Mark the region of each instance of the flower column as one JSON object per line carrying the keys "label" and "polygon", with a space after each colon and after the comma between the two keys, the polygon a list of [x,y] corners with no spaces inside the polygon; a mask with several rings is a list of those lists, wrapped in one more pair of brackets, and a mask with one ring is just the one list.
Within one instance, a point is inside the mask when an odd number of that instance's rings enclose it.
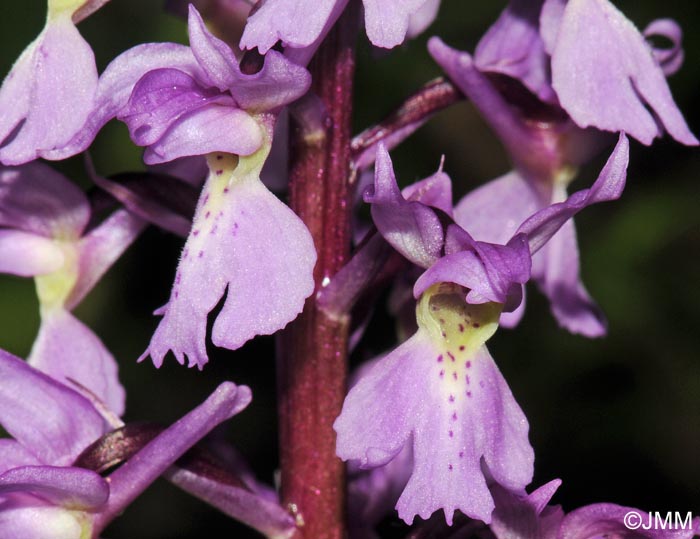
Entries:
{"label": "flower column", "polygon": [[[344,466],[335,454],[335,434],[331,426],[341,410],[346,388],[349,317],[331,317],[320,310],[313,295],[307,300],[304,311],[283,333],[280,343],[278,383],[279,387],[281,478],[283,502],[297,515],[299,530],[297,536],[312,539],[339,539],[343,537],[345,524]],[[322,100],[327,116],[320,126],[297,125],[293,128],[291,140],[290,204],[311,232],[318,254],[314,277],[318,288],[328,282],[348,258],[350,243],[350,215],[352,203],[352,189],[350,173],[350,145],[356,11],[348,10],[325,40],[310,66],[313,77],[313,90]]]}

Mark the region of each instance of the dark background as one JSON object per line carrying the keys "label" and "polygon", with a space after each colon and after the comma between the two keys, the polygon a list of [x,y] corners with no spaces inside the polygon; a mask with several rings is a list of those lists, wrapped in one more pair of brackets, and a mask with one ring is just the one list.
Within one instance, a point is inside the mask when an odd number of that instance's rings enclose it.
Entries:
{"label": "dark background", "polygon": [[[553,500],[569,510],[584,504],[607,501],[654,511],[700,512],[700,331],[700,216],[699,205],[700,153],[666,138],[647,148],[633,142],[627,188],[621,202],[586,209],[577,219],[585,284],[609,317],[609,336],[591,341],[559,330],[539,292],[529,290],[527,315],[517,330],[499,330],[489,347],[531,423],[531,440],[536,452],[535,486],[558,476],[565,481]],[[225,426],[225,434],[249,458],[260,479],[271,482],[276,464],[276,443],[273,338],[258,338],[239,351],[211,350],[211,363],[201,372],[179,366],[171,357],[159,371],[148,362],[136,364],[159,320],[149,313],[166,302],[182,240],[150,228],[75,311],[101,338],[118,359],[129,397],[126,419],[171,422],[201,400],[224,378],[253,387],[255,400],[247,410]],[[370,49],[363,36],[358,55],[356,132],[379,120],[407,95],[440,72],[424,48],[428,36],[439,35],[453,46],[470,51],[504,4],[445,0],[438,19],[425,35],[390,53]],[[442,154],[458,195],[509,170],[508,161],[500,145],[469,104],[460,104],[439,115],[392,154],[399,182],[409,183],[434,172]],[[161,481],[152,487],[104,534],[110,538],[199,537],[216,532],[245,537],[256,535]],[[94,46],[100,70],[122,50],[144,41],[186,41],[184,21],[161,12],[160,2],[114,0],[79,26],[82,34]],[[699,91],[700,85],[700,3],[693,0],[663,2],[627,0],[615,3],[641,28],[656,17],[674,17],[685,29],[686,64],[668,83],[693,132],[700,133]],[[32,281],[0,275],[0,347],[26,358],[38,327],[38,310]],[[0,12],[0,75],[5,74],[18,54],[40,32],[45,14],[44,1],[3,2]],[[104,174],[141,169],[140,150],[130,144],[125,127],[115,122],[100,136],[92,151],[98,170]],[[393,323],[380,310],[354,363],[382,351],[393,339]],[[74,158],[56,167],[87,186],[80,158]],[[600,159],[582,171],[572,190],[588,186],[603,163]],[[400,534],[402,525],[390,521],[382,527],[389,534]]]}

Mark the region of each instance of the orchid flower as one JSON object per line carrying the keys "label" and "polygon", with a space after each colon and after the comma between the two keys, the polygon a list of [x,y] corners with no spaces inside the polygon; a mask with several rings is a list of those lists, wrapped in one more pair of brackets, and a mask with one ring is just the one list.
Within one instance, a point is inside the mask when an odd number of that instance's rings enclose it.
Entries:
{"label": "orchid flower", "polygon": [[[231,48],[209,33],[197,11],[191,6],[189,21],[191,63],[184,69],[182,63],[172,67],[167,64],[146,72],[133,87],[129,99],[118,115],[128,125],[133,141],[147,148],[144,161],[152,165],[191,155],[206,155],[209,171],[178,268],[169,303],[157,312],[164,316],[143,358],[150,355],[159,367],[169,349],[182,364],[186,355],[191,366],[203,367],[208,360],[205,343],[207,316],[226,293],[226,301],[214,324],[212,339],[216,345],[235,350],[256,335],[274,333],[296,317],[314,288],[313,271],[316,255],[310,234],[299,218],[264,186],[260,179],[261,170],[270,150],[275,119],[281,107],[304,94],[310,85],[309,73],[274,51],[268,52],[261,71],[252,75],[242,74]],[[161,49],[165,44],[151,46]]]}
{"label": "orchid flower", "polygon": [[0,424],[13,438],[0,438],[0,536],[4,539],[24,539],[28,537],[59,537],[67,539],[97,538],[103,528],[193,445],[219,424],[235,415],[247,406],[251,399],[250,388],[225,382],[204,402],[149,442],[135,455],[105,479],[96,473],[73,465],[77,457],[106,431],[106,422],[88,400],[77,392],[33,368],[20,359],[0,350]]}
{"label": "orchid flower", "polygon": [[23,164],[39,157],[46,157],[50,151],[63,146],[80,130],[93,108],[98,78],[94,55],[91,48],[78,32],[75,25],[109,0],[48,0],[47,18],[44,28],[40,34],[22,53],[7,76],[0,90],[0,162],[7,165]]}
{"label": "orchid flower", "polygon": [[[488,523],[495,506],[487,484],[487,476],[508,490],[520,493],[532,479],[534,454],[528,440],[528,422],[484,344],[498,328],[501,311],[516,309],[522,298],[522,285],[530,278],[531,256],[541,248],[569,218],[588,205],[619,197],[624,185],[628,154],[628,140],[621,135],[618,146],[592,188],[575,193],[564,202],[547,207],[526,219],[505,246],[477,241],[457,225],[449,224],[444,236],[443,253],[415,283],[417,330],[413,336],[378,362],[350,391],[334,427],[337,434],[337,455],[344,460],[358,460],[360,468],[375,468],[392,461],[407,444],[412,445],[414,462],[412,472],[396,506],[400,517],[410,524],[416,515],[426,518],[441,508],[449,525],[455,510]],[[373,217],[384,237],[410,258],[430,258],[431,247],[439,236],[437,217],[429,207],[406,201],[398,189],[387,151],[379,146],[373,203]]]}
{"label": "orchid flower", "polygon": [[[648,144],[661,133],[654,123],[653,131],[641,125],[648,114],[641,98],[645,97],[671,135],[683,144],[697,144],[670,95],[662,68],[654,58],[666,59],[677,67],[680,47],[680,31],[671,23],[650,24],[648,32],[667,35],[675,46],[663,56],[651,49],[629,21],[605,0],[573,1],[564,6],[562,0],[531,2],[512,0],[477,46],[474,57],[451,49],[435,38],[429,44],[430,53],[475,105],[503,142],[515,165],[515,170],[468,194],[455,208],[456,220],[478,239],[493,242],[505,241],[522,220],[536,210],[566,200],[568,184],[576,177],[578,167],[590,159],[611,138],[599,131],[623,131]],[[581,282],[576,232],[572,221],[565,224],[561,230],[533,261],[533,276],[550,301],[553,313],[559,324],[571,331],[591,337],[603,335],[606,330],[605,318]],[[647,91],[628,95],[628,74],[632,81],[643,80]],[[516,325],[523,309],[517,313],[504,316],[502,323],[509,326]],[[618,55],[601,54],[599,32],[604,32],[607,51],[616,50]],[[511,77],[510,85],[497,85],[489,73]],[[587,110],[602,114],[616,125],[594,119]],[[577,95],[596,87],[597,98]],[[565,23],[573,26],[560,33],[562,39],[557,41],[554,36]],[[595,15],[606,20],[587,20]],[[518,88],[515,80],[527,89]],[[596,40],[595,46],[585,40]]]}
{"label": "orchid flower", "polygon": [[124,391],[118,379],[116,361],[97,336],[70,313],[144,228],[147,222],[122,209],[115,212],[94,229],[87,230],[91,212],[86,195],[65,177],[38,161],[18,168],[9,167],[0,169],[0,272],[34,277],[40,306],[41,325],[28,362],[58,380],[73,379],[89,389],[119,415],[124,412]]}

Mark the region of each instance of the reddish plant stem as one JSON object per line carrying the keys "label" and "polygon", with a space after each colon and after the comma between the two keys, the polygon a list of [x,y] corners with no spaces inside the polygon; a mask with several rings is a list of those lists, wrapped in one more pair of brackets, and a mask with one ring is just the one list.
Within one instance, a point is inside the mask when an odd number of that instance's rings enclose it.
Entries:
{"label": "reddish plant stem", "polygon": [[[282,502],[296,514],[299,526],[295,537],[309,539],[343,539],[345,526],[345,466],[335,455],[335,434],[331,426],[341,409],[346,390],[349,317],[333,318],[319,310],[315,294],[307,300],[303,313],[281,335],[278,359],[278,383],[280,430],[281,488]],[[310,229],[318,254],[315,275],[317,287],[337,272],[350,256],[350,214],[352,206],[352,181],[350,171],[350,150],[356,16],[353,10],[348,10],[324,42],[310,66],[314,82],[312,90],[321,98],[327,114],[325,125],[305,129],[303,125],[294,125],[291,138],[290,205]]]}
{"label": "reddish plant stem", "polygon": [[404,130],[403,140],[425,123],[435,114],[466,98],[455,85],[447,79],[440,77],[427,83],[408,98],[396,109],[380,123],[367,129],[354,137],[351,143],[352,156],[355,160],[366,150],[384,140]]}

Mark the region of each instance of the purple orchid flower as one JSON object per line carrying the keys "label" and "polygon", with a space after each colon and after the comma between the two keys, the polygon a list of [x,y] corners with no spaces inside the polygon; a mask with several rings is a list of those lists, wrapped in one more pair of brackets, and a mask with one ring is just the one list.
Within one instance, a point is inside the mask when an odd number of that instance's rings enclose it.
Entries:
{"label": "purple orchid flower", "polygon": [[[515,170],[468,194],[455,208],[455,219],[479,240],[500,243],[505,242],[524,219],[537,210],[566,199],[568,185],[575,176],[578,167],[590,159],[611,138],[595,129],[579,127],[558,104],[558,99],[550,81],[550,63],[539,27],[541,3],[512,1],[479,43],[473,60],[468,54],[451,49],[435,38],[429,45],[431,53],[485,117],[502,140],[515,165]],[[576,234],[573,222],[567,222],[562,229],[533,260],[533,274],[540,288],[550,300],[552,311],[559,324],[571,331],[591,337],[603,335],[607,329],[604,316],[581,282]],[[502,324],[509,326],[517,324],[525,306],[515,313],[503,316]],[[487,73],[511,76],[509,85],[497,84]],[[517,80],[535,96],[514,85]],[[669,31],[668,24],[651,30]],[[669,55],[678,57],[677,50]]]}
{"label": "purple orchid flower", "polygon": [[[541,248],[567,220],[589,204],[618,198],[624,186],[629,144],[623,134],[614,153],[592,188],[575,193],[564,202],[547,207],[526,219],[506,246],[477,241],[455,224],[448,225],[444,240],[444,256],[436,260],[415,284],[417,333],[381,360],[350,390],[334,428],[337,434],[337,453],[343,460],[358,459],[360,468],[374,468],[392,461],[407,444],[413,447],[414,467],[396,506],[400,517],[410,524],[416,515],[425,518],[442,508],[450,525],[455,510],[488,523],[495,505],[488,488],[486,476],[510,491],[521,492],[532,479],[534,454],[528,440],[528,422],[484,344],[497,329],[502,310],[515,310],[522,297],[522,285],[530,278],[531,256]],[[406,201],[398,190],[387,151],[379,146],[372,215],[382,214],[378,227],[386,239],[412,257],[422,261],[424,252],[433,245],[437,227],[430,208]],[[403,232],[414,239],[402,241],[394,239]]]}
{"label": "purple orchid flower", "polygon": [[75,25],[104,4],[108,0],[49,0],[46,24],[39,36],[26,48],[15,63],[0,89],[0,162],[7,165],[23,164],[39,157],[46,157],[50,151],[63,146],[80,130],[93,108],[98,78],[93,52],[88,44],[80,35]]}
{"label": "purple orchid flower", "polygon": [[[588,160],[611,139],[601,131],[625,131],[646,144],[662,133],[655,125],[652,131],[644,118],[651,118],[644,105],[648,104],[672,136],[684,144],[697,144],[672,99],[664,75],[678,68],[683,55],[680,46],[680,29],[673,21],[659,20],[651,24],[644,33],[667,36],[674,45],[668,50],[652,50],[629,21],[605,0],[565,2],[560,0],[531,2],[512,0],[478,45],[473,59],[466,53],[454,51],[435,38],[428,44],[432,55],[475,105],[502,140],[515,165],[514,171],[468,194],[455,208],[456,220],[478,239],[497,243],[505,241],[524,218],[535,210],[566,199],[568,185],[576,175],[577,168]],[[573,222],[567,222],[561,231],[533,260],[533,274],[539,286],[549,299],[553,313],[560,325],[573,332],[592,337],[603,335],[606,330],[606,319],[581,282],[577,241]],[[502,323],[511,326],[517,324],[523,311],[523,307],[516,313],[504,316]],[[557,40],[560,25],[571,24],[561,40]],[[632,83],[644,85],[645,90],[631,91]],[[577,97],[593,88],[599,94]],[[601,53],[601,49],[621,51],[614,55]],[[493,74],[504,75],[510,79],[496,79]],[[534,95],[516,86],[516,80]],[[595,117],[601,113],[607,122]]]}
{"label": "purple orchid flower", "polygon": [[[257,334],[270,334],[282,328],[302,311],[305,299],[314,291],[313,270],[317,256],[310,234],[300,219],[262,184],[259,175],[270,150],[276,116],[281,108],[307,92],[310,82],[309,72],[270,50],[261,71],[252,75],[242,73],[231,48],[208,32],[198,12],[190,6],[189,27],[191,49],[172,44],[155,44],[136,47],[147,59],[134,68],[136,49],[125,53],[108,68],[109,78],[131,97],[111,102],[105,110],[119,109],[117,116],[127,124],[134,142],[146,147],[145,162],[154,165],[186,156],[206,155],[209,172],[194,218],[192,227],[179,264],[170,300],[158,313],[164,316],[143,358],[150,355],[158,367],[170,349],[181,364],[186,355],[191,366],[203,367],[208,360],[205,343],[207,315],[226,293],[224,305],[214,324],[212,339],[216,345],[235,350]],[[159,66],[155,61],[160,51],[167,51]],[[139,70],[143,70],[136,83],[131,83]]]}
{"label": "purple orchid flower", "polygon": [[81,452],[104,433],[107,426],[105,421],[85,397],[33,368],[20,359],[0,349],[0,424],[13,438],[0,439],[0,534],[3,539],[24,539],[28,537],[60,537],[70,539],[97,537],[102,529],[192,446],[219,424],[235,415],[247,406],[251,399],[250,388],[225,382],[203,403],[156,437],[106,479],[92,471],[71,465]]}
{"label": "purple orchid flower", "polygon": [[41,325],[28,362],[58,380],[73,379],[90,390],[119,415],[124,411],[124,391],[118,379],[118,367],[113,357],[94,333],[70,313],[144,228],[147,222],[123,210],[116,211],[97,227],[87,231],[91,208],[84,193],[66,178],[39,161],[16,168],[0,168],[0,272],[34,277],[40,304]]}
{"label": "purple orchid flower", "polygon": [[[512,489],[521,489],[531,480],[534,455],[527,439],[527,422],[483,344],[496,329],[501,306],[492,303],[480,306],[469,306],[464,301],[466,292],[461,286],[444,283],[433,286],[420,297],[417,309],[418,331],[402,345],[369,368],[350,391],[334,427],[338,435],[337,453],[344,460],[355,459],[361,469],[377,468],[395,460],[400,452],[413,452],[413,465],[396,505],[400,517],[410,523],[416,514],[426,519],[437,509],[444,509],[447,522],[451,524],[454,510],[458,509],[470,516],[488,521],[493,505],[481,467],[482,457],[489,472]],[[427,267],[439,260],[444,240],[444,232],[438,216],[429,206],[406,199],[398,189],[388,154],[381,144],[378,151],[374,191],[366,196],[372,204],[373,218],[385,239],[417,264]],[[443,199],[444,189],[435,189],[436,204],[449,210],[449,201]],[[421,181],[423,189],[440,183]],[[496,409],[490,403],[497,401],[501,403]],[[370,475],[365,481],[378,478]]]}
{"label": "purple orchid flower", "polygon": [[[290,48],[301,49],[306,48],[315,49],[346,7],[348,0],[268,0],[261,5],[249,18],[240,43],[242,49],[251,49],[257,47],[261,53],[265,53],[279,41]],[[437,13],[439,6],[439,0],[363,0],[365,15],[365,25],[368,37],[374,45],[386,48],[392,48],[402,43],[407,35],[412,36],[417,35],[431,24]],[[307,62],[311,55],[307,54]]]}
{"label": "purple orchid flower", "polygon": [[413,471],[396,505],[400,517],[410,524],[416,514],[427,519],[435,510],[444,509],[447,522],[451,524],[454,511],[458,509],[469,516],[489,522],[494,503],[487,487],[481,461],[496,481],[513,490],[521,490],[531,481],[534,455],[527,438],[528,423],[484,345],[497,327],[501,307],[493,303],[476,306],[467,305],[464,300],[466,292],[458,285],[438,284],[425,292],[419,301],[417,309],[418,330],[415,335],[384,358],[349,392],[340,415],[334,425],[337,435],[337,453],[343,460],[358,459],[362,468],[380,467],[395,458],[408,442],[412,447],[414,456]]}

